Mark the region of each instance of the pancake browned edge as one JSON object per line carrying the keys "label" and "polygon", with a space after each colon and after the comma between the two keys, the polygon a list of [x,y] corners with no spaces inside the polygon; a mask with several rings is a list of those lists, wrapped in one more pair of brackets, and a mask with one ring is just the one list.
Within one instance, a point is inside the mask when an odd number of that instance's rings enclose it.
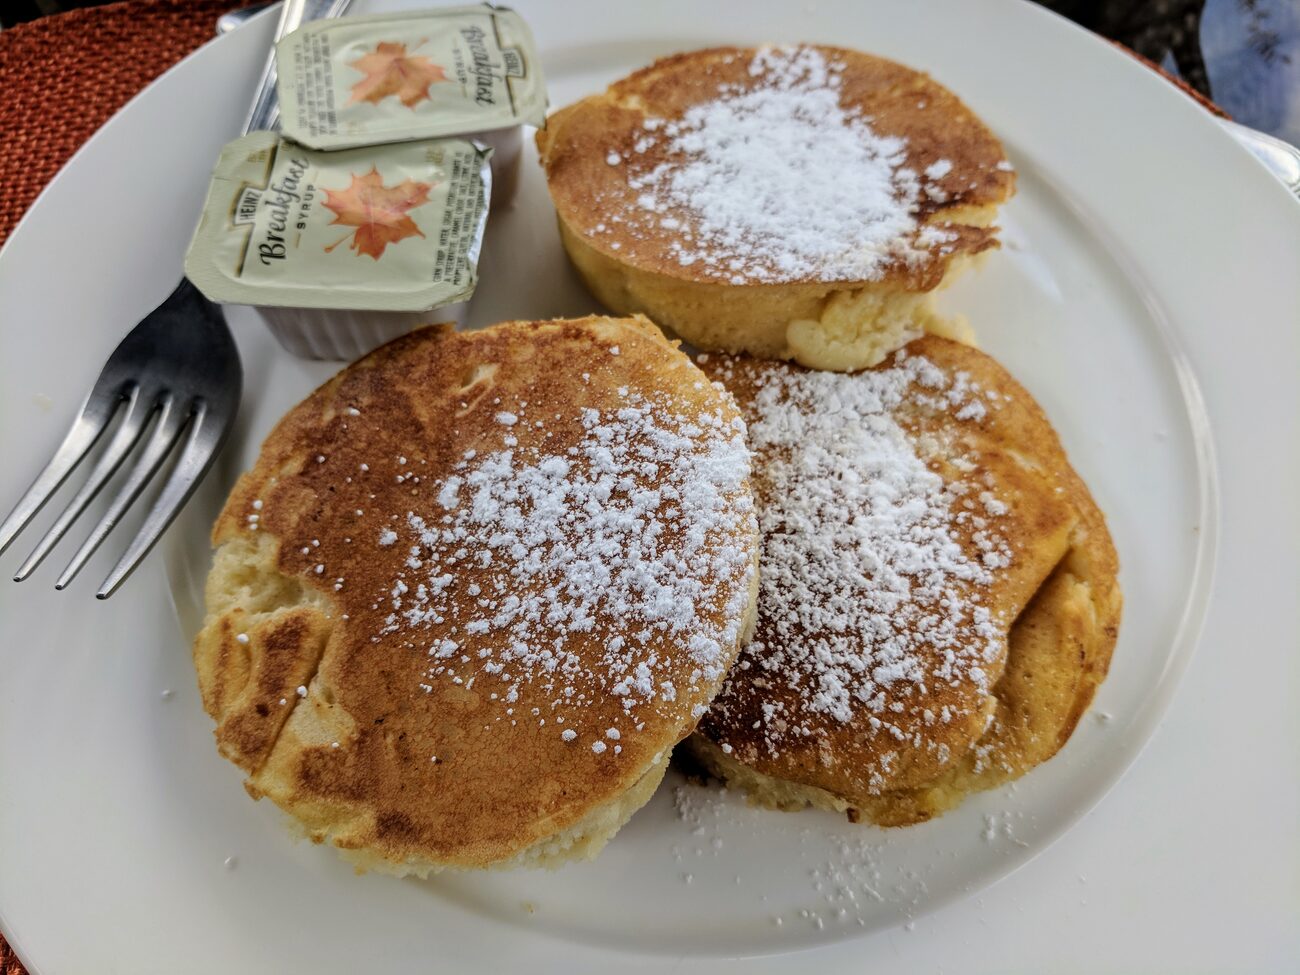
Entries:
{"label": "pancake browned edge", "polygon": [[[970,341],[973,336],[963,319],[944,319],[931,308],[930,296],[976,255],[996,246],[995,209],[1014,193],[1015,177],[998,139],[954,94],[924,74],[885,59],[842,48],[817,46],[792,49],[719,47],[667,57],[550,116],[536,139],[566,250],[590,290],[607,308],[620,313],[642,312],[699,348],[791,359],[815,368],[850,371],[868,367],[924,330]],[[785,274],[709,254],[699,239],[700,216],[684,206],[643,207],[646,175],[681,167],[688,154],[664,136],[690,110],[717,100],[724,85],[729,93],[752,91],[768,82],[765,70],[751,70],[759,53],[770,60],[773,51],[816,52],[834,69],[840,107],[878,136],[904,139],[903,158],[892,171],[899,180],[911,180],[913,231],[889,240],[889,252],[869,275],[853,279],[850,271]],[[817,141],[791,152],[789,197],[802,185],[799,168],[829,151]],[[784,225],[800,232],[820,228],[816,194],[809,206]],[[845,242],[843,253],[857,252],[861,245]],[[714,173],[710,183],[728,182],[724,174]],[[693,131],[709,139],[707,124]],[[844,165],[827,156],[827,165]]]}
{"label": "pancake browned edge", "polygon": [[[706,373],[727,383],[745,412],[755,453],[754,489],[763,539],[761,587],[755,635],[690,744],[704,765],[763,805],[792,810],[811,804],[891,827],[922,822],[958,805],[966,795],[1015,779],[1063,747],[1107,672],[1121,617],[1118,560],[1102,515],[1068,460],[1048,419],[1026,391],[993,359],[967,346],[925,336],[871,372],[841,377],[748,358],[701,357]],[[819,464],[816,453],[863,448],[839,440],[832,428],[857,429],[882,417],[853,418],[849,386],[838,386],[823,403],[809,402],[799,373],[823,384],[873,381],[888,394],[887,374],[901,376],[907,391],[887,412],[920,462],[942,479],[949,512],[938,519],[980,580],[950,576],[935,585],[944,599],[855,613],[853,607],[881,603],[884,573],[910,570],[911,592],[923,592],[939,566],[903,568],[888,552],[898,538],[853,528],[923,501],[904,492],[890,509],[847,496],[858,472],[869,490],[893,491],[894,472],[870,469],[866,456],[847,459],[819,509],[773,493],[779,473]],[[912,560],[934,539],[935,517],[917,519],[896,550]],[[862,571],[861,585],[816,579],[828,558],[840,560],[836,572]],[[802,394],[799,440],[790,443],[781,413]],[[839,716],[813,703],[843,691]],[[822,596],[821,604],[798,606],[798,592]],[[814,631],[827,622],[845,627],[839,634]]]}
{"label": "pancake browned edge", "polygon": [[215,561],[207,585],[208,616],[193,648],[204,706],[215,719],[218,750],[247,774],[246,789],[283,807],[314,842],[331,842],[360,868],[421,875],[446,867],[548,865],[593,855],[655,789],[673,746],[694,728],[752,624],[758,546],[743,425],[733,400],[645,319],[588,319],[507,323],[466,334],[435,326],[398,339],[350,366],[288,413],[267,438],[255,467],[238,481],[214,528]]}

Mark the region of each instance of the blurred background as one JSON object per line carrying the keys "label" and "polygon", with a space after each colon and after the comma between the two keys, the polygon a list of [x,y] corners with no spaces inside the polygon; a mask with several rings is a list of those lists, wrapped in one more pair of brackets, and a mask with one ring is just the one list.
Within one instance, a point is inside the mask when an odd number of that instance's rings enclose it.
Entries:
{"label": "blurred background", "polygon": [[1238,122],[1300,144],[1300,0],[1099,0],[1050,0],[1043,4],[1085,27],[1136,51],[1220,106]]}
{"label": "blurred background", "polygon": [[[1086,28],[1126,46],[1155,63],[1221,107],[1239,122],[1300,144],[1300,0],[1045,0],[1044,4]],[[99,0],[3,0],[0,4],[0,28],[81,7],[100,5]],[[248,5],[248,0],[231,0],[231,9]]]}

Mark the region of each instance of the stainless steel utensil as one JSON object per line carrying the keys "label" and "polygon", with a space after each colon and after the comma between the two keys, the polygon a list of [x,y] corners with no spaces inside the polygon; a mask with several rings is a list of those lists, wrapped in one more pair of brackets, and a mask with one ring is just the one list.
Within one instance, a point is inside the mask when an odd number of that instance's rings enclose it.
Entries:
{"label": "stainless steel utensil", "polygon": [[[298,27],[301,23],[313,20],[339,17],[350,5],[352,0],[282,0],[280,16],[274,37],[277,41]],[[245,126],[245,132],[274,128],[278,125],[279,108],[275,86],[277,75],[274,52],[272,52],[264,69],[262,78]]]}
{"label": "stainless steel utensil", "polygon": [[43,560],[141,441],[146,443],[106,513],[59,576],[55,588],[64,589],[104,540],[179,443],[183,441],[177,460],[137,535],[99,589],[99,598],[107,598],[138,564],[182,507],[210,465],[228,433],[237,412],[243,376],[235,344],[220,309],[201,295],[188,280],[182,280],[171,296],[128,334],[109,358],[64,441],[0,528],[0,552],[11,542],[117,419],[114,433],[91,474],[15,574],[15,581],[25,580]]}
{"label": "stainless steel utensil", "polygon": [[[206,299],[188,279],[182,279],[170,296],[135,327],[112,353],[58,450],[0,526],[1,554],[113,426],[114,432],[87,479],[17,571],[15,582],[28,578],[128,458],[136,453],[134,463],[109,508],[56,580],[56,590],[68,585],[167,461],[174,456],[171,470],[136,536],[96,592],[100,599],[110,596],[142,560],[175,517],[211,465],[234,422],[242,389],[242,370],[235,344],[220,308]],[[351,0],[284,0],[275,36],[277,40],[307,20],[340,15]],[[244,131],[273,127],[277,120],[274,54],[265,68]]]}
{"label": "stainless steel utensil", "polygon": [[226,12],[217,18],[216,31],[217,35],[223,35],[242,25],[267,8],[271,4],[258,4]]}

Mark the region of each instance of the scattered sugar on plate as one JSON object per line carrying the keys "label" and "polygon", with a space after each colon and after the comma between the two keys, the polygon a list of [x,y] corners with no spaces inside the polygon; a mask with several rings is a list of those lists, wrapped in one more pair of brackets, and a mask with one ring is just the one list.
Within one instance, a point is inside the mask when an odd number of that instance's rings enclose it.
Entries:
{"label": "scattered sugar on plate", "polygon": [[[715,897],[724,878],[717,876],[721,868],[731,880],[730,887],[773,884],[753,891],[761,903],[784,902],[785,910],[772,916],[775,925],[787,918],[817,929],[831,926],[856,929],[865,926],[869,917],[882,906],[921,907],[929,893],[927,877],[935,871],[940,850],[931,866],[889,865],[891,858],[885,853],[891,836],[858,826],[827,832],[825,826],[800,826],[801,818],[749,805],[743,793],[719,787],[686,783],[675,787],[672,794],[679,830],[669,847],[674,870],[709,878],[704,891]],[[743,875],[734,873],[735,849],[749,849],[775,842],[797,849],[799,869],[772,876],[766,871]]]}

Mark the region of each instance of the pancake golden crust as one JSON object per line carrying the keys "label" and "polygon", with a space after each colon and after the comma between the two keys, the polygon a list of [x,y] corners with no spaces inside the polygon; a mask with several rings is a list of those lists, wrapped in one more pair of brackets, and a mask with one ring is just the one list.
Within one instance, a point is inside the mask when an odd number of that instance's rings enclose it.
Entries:
{"label": "pancake golden crust", "polygon": [[[763,803],[786,809],[813,803],[891,826],[922,821],[958,804],[967,793],[1016,778],[1063,746],[1106,673],[1121,614],[1117,559],[1102,516],[1067,460],[1053,429],[1031,397],[995,361],[968,347],[933,337],[913,341],[892,361],[860,377],[833,377],[746,358],[708,357],[704,369],[729,385],[747,415],[756,456],[755,490],[763,536],[763,577],[755,636],[690,745],[705,765]],[[898,435],[944,484],[944,497],[920,493],[916,474],[902,485],[872,469],[873,453],[898,449]],[[789,472],[807,469],[826,482],[825,455],[859,449],[860,459],[842,453],[822,508],[777,493],[812,489]],[[855,407],[875,439],[844,440],[832,431],[850,424]],[[871,564],[856,586],[817,579],[833,563],[842,577]],[[834,525],[823,521],[835,510],[845,511]]]}
{"label": "pancake golden crust", "polygon": [[219,751],[246,771],[249,794],[269,797],[298,820],[315,841],[332,841],[360,865],[399,873],[517,863],[544,864],[593,853],[654,790],[673,744],[689,733],[729,667],[752,615],[757,542],[741,420],[732,400],[644,319],[509,323],[471,334],[428,328],[391,343],[345,370],[289,413],[269,436],[255,467],[240,479],[214,528],[215,562],[208,583],[208,617],[193,649],[204,705],[216,720]]}
{"label": "pancake golden crust", "polygon": [[[796,360],[817,368],[860,369],[938,321],[923,298],[972,257],[997,245],[994,212],[1014,191],[1014,176],[997,139],[956,96],[920,72],[881,58],[842,48],[807,46],[796,48],[717,48],[670,56],[551,116],[536,138],[566,249],[591,290],[604,305],[618,312],[643,312],[699,347]],[[869,296],[861,310],[850,305]]]}
{"label": "pancake golden crust", "polygon": [[[647,141],[646,119],[666,125],[680,121],[691,108],[714,100],[723,86],[750,92],[763,84],[763,75],[750,70],[759,48],[718,47],[666,57],[611,85],[609,89],[551,114],[536,139],[558,215],[571,232],[611,259],[672,278],[703,283],[731,284],[732,270],[703,259],[683,264],[674,248],[694,221],[690,211],[680,208],[654,213],[657,219],[631,222],[644,188],[632,184],[637,174],[680,163],[681,156],[662,137]],[[926,291],[938,285],[952,256],[997,246],[993,230],[963,224],[961,214],[1000,204],[1013,194],[1014,180],[996,136],[951,92],[922,73],[892,61],[844,48],[815,46],[829,62],[843,64],[838,100],[843,109],[869,117],[872,130],[881,136],[906,140],[900,165],[918,175],[940,162],[948,163],[943,175],[928,182],[939,192],[919,196],[914,212],[919,224],[953,224],[954,246],[943,254],[935,243],[931,260],[908,260],[902,252],[888,258],[879,274],[858,282],[890,280],[905,290]],[[779,275],[769,280],[781,284],[824,284],[828,279],[852,283],[852,278],[823,278],[815,272],[797,276]],[[664,227],[663,216],[681,223]],[[612,153],[625,162],[611,165]],[[807,214],[815,226],[818,214]]]}

